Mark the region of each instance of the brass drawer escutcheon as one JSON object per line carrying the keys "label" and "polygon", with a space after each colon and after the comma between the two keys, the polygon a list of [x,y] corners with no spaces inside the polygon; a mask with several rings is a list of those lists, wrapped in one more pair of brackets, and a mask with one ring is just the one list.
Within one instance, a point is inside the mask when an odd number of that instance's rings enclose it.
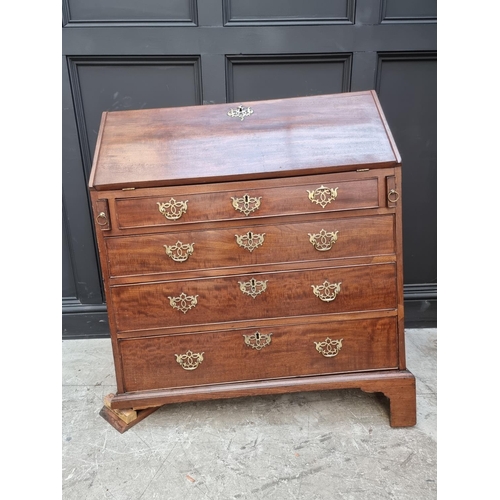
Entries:
{"label": "brass drawer escutcheon", "polygon": [[329,251],[336,242],[338,238],[337,236],[339,231],[333,232],[328,232],[323,229],[319,233],[315,234],[308,233],[310,242],[314,247],[317,251]]}
{"label": "brass drawer escutcheon", "polygon": [[227,115],[231,117],[235,117],[239,118],[242,122],[246,116],[247,117],[254,113],[254,112],[250,107],[246,107],[246,109],[243,105],[239,105],[236,109],[231,108]]}
{"label": "brass drawer escutcheon", "polygon": [[269,345],[272,341],[271,337],[272,333],[266,334],[262,334],[258,331],[251,335],[243,335],[245,344],[253,349],[260,350]]}
{"label": "brass drawer escutcheon", "polygon": [[203,357],[204,352],[198,353],[193,353],[192,351],[188,350],[186,353],[181,355],[175,354],[176,360],[183,369],[188,370],[193,370],[197,368],[202,362],[204,358]]}
{"label": "brass drawer escutcheon", "polygon": [[187,211],[187,205],[189,200],[181,201],[177,201],[172,197],[168,202],[164,203],[157,202],[159,208],[159,212],[165,216],[169,220],[176,220],[182,217]]}
{"label": "brass drawer escutcheon", "polygon": [[174,245],[169,246],[167,245],[162,245],[166,248],[166,253],[173,261],[178,262],[185,262],[194,251],[194,243],[190,243],[184,244],[180,241],[176,241],[178,242]]}
{"label": "brass drawer escutcheon", "polygon": [[323,284],[315,286],[316,285],[311,285],[314,295],[324,302],[330,302],[334,300],[340,292],[341,282],[337,283],[330,283],[325,280]]}
{"label": "brass drawer escutcheon", "polygon": [[266,290],[267,286],[267,280],[263,281],[258,281],[252,278],[249,282],[238,282],[240,286],[240,290],[244,293],[248,295],[255,299],[256,296],[262,293]]}
{"label": "brass drawer escutcheon", "polygon": [[246,194],[242,198],[237,198],[231,197],[234,209],[243,213],[247,216],[256,210],[260,207],[260,201],[262,197],[252,197]]}
{"label": "brass drawer escutcheon", "polygon": [[316,350],[325,357],[334,357],[338,354],[342,347],[342,343],[343,339],[337,340],[333,340],[328,337],[322,342],[313,342],[316,346]]}
{"label": "brass drawer escutcheon", "polygon": [[188,296],[183,292],[180,296],[176,297],[168,297],[171,307],[184,313],[185,315],[187,311],[193,308],[197,305],[197,301],[198,295],[194,296]]}
{"label": "brass drawer escutcheon", "polygon": [[322,185],[313,191],[307,190],[309,199],[312,202],[318,204],[323,208],[331,202],[335,200],[337,196],[338,187],[334,188],[336,189],[326,187]]}
{"label": "brass drawer escutcheon", "polygon": [[248,233],[241,235],[235,235],[236,241],[239,246],[251,252],[263,244],[264,240],[265,233],[259,234],[249,231]]}

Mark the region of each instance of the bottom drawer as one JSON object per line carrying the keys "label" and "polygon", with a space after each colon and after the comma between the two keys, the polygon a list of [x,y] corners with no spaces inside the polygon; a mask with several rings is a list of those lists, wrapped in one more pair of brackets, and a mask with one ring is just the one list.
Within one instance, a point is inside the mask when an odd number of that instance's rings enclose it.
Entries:
{"label": "bottom drawer", "polygon": [[398,350],[396,317],[385,318],[286,325],[279,325],[273,328],[250,329],[120,340],[119,346],[122,363],[125,392],[252,380],[382,369],[397,368]]}

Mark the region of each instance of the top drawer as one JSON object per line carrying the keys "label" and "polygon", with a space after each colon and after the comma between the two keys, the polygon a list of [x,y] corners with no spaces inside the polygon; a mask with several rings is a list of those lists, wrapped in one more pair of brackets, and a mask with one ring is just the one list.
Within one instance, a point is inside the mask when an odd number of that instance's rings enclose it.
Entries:
{"label": "top drawer", "polygon": [[323,176],[317,181],[308,177],[294,180],[294,185],[287,185],[285,179],[278,185],[277,180],[221,184],[219,189],[214,185],[194,189],[190,192],[189,187],[178,188],[174,187],[154,191],[143,197],[131,196],[116,198],[115,203],[116,217],[119,229],[126,229],[161,226],[174,226],[179,224],[214,221],[257,218],[273,216],[341,211],[379,207],[378,184],[380,179],[376,176],[352,180],[337,180],[336,175],[328,177]]}

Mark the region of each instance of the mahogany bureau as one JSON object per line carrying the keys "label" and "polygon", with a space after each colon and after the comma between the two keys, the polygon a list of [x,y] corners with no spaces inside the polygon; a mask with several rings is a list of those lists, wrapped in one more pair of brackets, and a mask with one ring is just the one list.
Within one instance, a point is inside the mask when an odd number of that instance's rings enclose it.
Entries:
{"label": "mahogany bureau", "polygon": [[[100,413],[121,432],[165,403],[304,391],[357,388],[389,397],[391,426],[413,426],[416,421],[415,380],[405,365],[402,254],[401,185],[401,159],[374,91],[230,104],[103,113],[89,185],[107,304],[116,375],[117,390]],[[122,415],[133,412],[131,422]]]}

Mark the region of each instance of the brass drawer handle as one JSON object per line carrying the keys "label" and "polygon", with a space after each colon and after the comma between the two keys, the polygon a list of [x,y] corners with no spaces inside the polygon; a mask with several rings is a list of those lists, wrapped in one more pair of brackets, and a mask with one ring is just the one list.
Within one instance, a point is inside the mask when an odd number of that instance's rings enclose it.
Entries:
{"label": "brass drawer handle", "polygon": [[252,197],[246,194],[242,198],[237,198],[231,197],[234,209],[245,214],[247,216],[256,210],[260,207],[260,201],[262,197]]}
{"label": "brass drawer handle", "polygon": [[263,281],[258,281],[252,278],[249,282],[238,282],[240,286],[240,290],[244,293],[248,295],[255,299],[256,296],[262,293],[266,290],[267,286],[267,280]]}
{"label": "brass drawer handle", "polygon": [[326,279],[322,285],[312,285],[314,295],[324,302],[330,302],[334,300],[340,292],[342,282],[336,283],[329,283]]}
{"label": "brass drawer handle", "polygon": [[169,246],[167,245],[162,245],[166,248],[166,253],[173,261],[178,262],[183,262],[187,260],[189,256],[193,254],[194,250],[194,243],[190,243],[184,244],[180,241],[176,241],[178,242],[174,245]]}
{"label": "brass drawer handle", "polygon": [[[101,226],[104,226],[108,224],[108,222],[107,217],[105,212],[101,212],[97,215],[96,220],[97,224]],[[100,219],[103,219],[102,223],[101,221],[100,223]]]}
{"label": "brass drawer handle", "polygon": [[337,340],[333,340],[328,337],[322,342],[313,342],[316,346],[316,350],[325,357],[334,357],[338,354],[342,347],[342,343],[343,339]]}
{"label": "brass drawer handle", "polygon": [[339,231],[333,232],[327,232],[326,230],[322,229],[318,234],[312,234],[308,233],[310,242],[317,251],[329,251],[336,242],[338,238],[337,236]]}
{"label": "brass drawer handle", "polygon": [[236,241],[239,246],[251,252],[263,244],[264,240],[265,233],[259,234],[249,231],[248,233],[241,235],[235,235]]}
{"label": "brass drawer handle", "polygon": [[194,296],[189,296],[182,292],[180,296],[176,297],[168,297],[171,307],[184,313],[185,315],[187,311],[193,308],[197,305],[197,301],[198,295]]}
{"label": "brass drawer handle", "polygon": [[307,190],[309,199],[312,202],[318,204],[323,208],[331,202],[335,200],[337,196],[338,187],[334,188],[336,189],[326,187],[323,185],[313,191]]}
{"label": "brass drawer handle", "polygon": [[266,334],[262,334],[258,331],[251,335],[243,335],[245,344],[253,349],[260,350],[272,343],[271,342],[271,337],[272,333]]}
{"label": "brass drawer handle", "polygon": [[187,211],[187,204],[189,200],[181,201],[177,201],[172,197],[168,202],[164,203],[156,202],[159,207],[159,212],[164,215],[167,219],[172,220],[176,220],[182,217]]}
{"label": "brass drawer handle", "polygon": [[[391,189],[388,193],[387,197],[389,202],[394,203],[395,203],[399,200],[400,196],[398,192],[394,189]],[[393,197],[391,200],[391,196]]]}
{"label": "brass drawer handle", "polygon": [[203,357],[204,352],[198,353],[193,353],[190,349],[186,353],[181,355],[175,354],[176,360],[183,369],[188,370],[193,370],[197,368],[202,362],[204,358]]}

